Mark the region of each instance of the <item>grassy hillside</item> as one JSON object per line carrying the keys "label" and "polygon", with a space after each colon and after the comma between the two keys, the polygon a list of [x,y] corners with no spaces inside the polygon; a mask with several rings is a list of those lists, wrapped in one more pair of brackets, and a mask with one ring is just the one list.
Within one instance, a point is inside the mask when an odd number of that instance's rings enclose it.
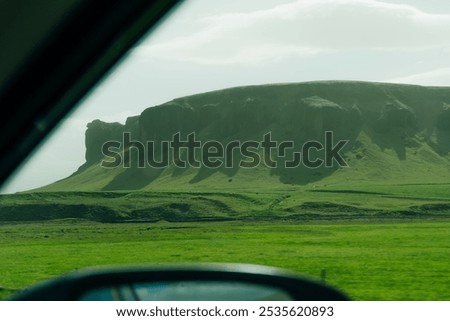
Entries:
{"label": "grassy hillside", "polygon": [[[100,167],[98,163],[92,165],[82,172],[73,176],[37,190],[41,192],[72,191],[115,191],[119,190],[176,191],[233,191],[237,192],[254,191],[255,187],[261,191],[280,191],[301,189],[305,187],[314,188],[327,188],[331,187],[354,188],[358,186],[401,184],[445,184],[450,183],[450,157],[437,154],[428,144],[418,141],[416,146],[405,147],[404,154],[404,159],[400,159],[395,151],[391,149],[382,149],[369,138],[363,131],[357,138],[355,147],[345,153],[345,159],[349,166],[344,168],[293,169],[288,173],[292,175],[291,181],[286,177],[280,177],[277,173],[277,169],[270,169],[264,166],[252,169],[239,168],[233,173],[215,171],[201,181],[195,179],[203,169],[188,169],[181,172],[173,166],[164,170],[155,178],[148,178],[147,173],[153,173],[153,169],[125,168],[109,169]],[[311,181],[300,184],[295,180],[301,180],[295,175],[302,175],[310,177]],[[117,187],[109,189],[104,187],[112,185]],[[143,186],[139,188],[141,182]]]}

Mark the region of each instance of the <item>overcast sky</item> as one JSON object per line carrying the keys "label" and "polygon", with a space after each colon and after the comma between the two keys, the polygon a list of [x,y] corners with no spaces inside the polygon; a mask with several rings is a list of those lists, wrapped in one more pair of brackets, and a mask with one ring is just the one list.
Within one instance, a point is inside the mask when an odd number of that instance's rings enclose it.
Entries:
{"label": "overcast sky", "polygon": [[129,53],[126,58],[80,105],[29,160],[1,192],[8,193],[39,187],[71,175],[84,161],[84,134],[87,123],[95,119],[124,122],[128,116],[140,114],[145,108],[157,105],[182,96],[235,86],[259,84],[334,79],[375,81],[450,86],[450,1],[446,0],[274,0],[243,0],[239,1],[205,0],[187,0],[153,32]]}

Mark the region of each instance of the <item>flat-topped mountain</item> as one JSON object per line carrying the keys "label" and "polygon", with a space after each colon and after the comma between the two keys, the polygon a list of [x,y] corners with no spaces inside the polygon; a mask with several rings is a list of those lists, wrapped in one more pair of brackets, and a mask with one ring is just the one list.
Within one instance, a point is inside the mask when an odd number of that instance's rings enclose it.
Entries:
{"label": "flat-topped mountain", "polygon": [[[427,180],[448,181],[450,176],[450,88],[348,81],[313,82],[239,87],[178,98],[164,104],[147,108],[138,116],[129,117],[125,124],[103,122],[97,119],[87,125],[86,138],[86,163],[70,177],[45,187],[45,191],[74,190],[134,190],[212,188],[250,188],[254,186],[272,188],[309,184],[332,185],[344,181],[357,181],[361,182],[393,179],[406,183]],[[205,165],[205,150],[201,147],[212,140],[216,143],[208,143],[210,155],[216,150],[213,145],[219,142],[228,158],[211,157]],[[185,168],[174,162],[174,155],[163,143],[170,145],[177,133],[182,145],[178,158]],[[195,153],[191,160],[198,166],[190,166],[186,143],[190,133],[200,145],[192,149]],[[342,164],[337,157],[326,162],[324,153],[334,147],[346,163]],[[277,146],[265,150],[262,144],[268,133]],[[121,144],[110,147],[106,158],[102,146],[110,140]],[[167,159],[168,166],[157,167],[149,165],[149,157],[157,163]],[[227,145],[235,140],[240,146],[227,150]],[[305,159],[304,143],[316,142],[307,146],[309,153]],[[101,163],[112,164],[115,160],[117,164],[106,169]],[[242,144],[249,141],[261,144],[248,143],[243,153]],[[332,141],[325,135],[332,132]],[[145,146],[141,151],[136,145]],[[127,142],[123,141],[126,132]]]}

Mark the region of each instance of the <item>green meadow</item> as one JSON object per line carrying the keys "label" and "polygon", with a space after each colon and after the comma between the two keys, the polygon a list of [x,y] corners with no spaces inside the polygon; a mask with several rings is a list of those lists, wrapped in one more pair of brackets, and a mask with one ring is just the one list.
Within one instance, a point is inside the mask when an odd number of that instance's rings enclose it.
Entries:
{"label": "green meadow", "polygon": [[319,280],[324,270],[326,274],[325,282],[345,291],[353,300],[450,300],[450,276],[448,272],[450,248],[449,240],[450,220],[425,220],[330,222],[194,222],[172,223],[161,221],[154,223],[97,223],[89,221],[68,219],[63,220],[29,223],[1,223],[0,228],[0,245],[1,295],[4,299],[12,291],[84,267],[102,265],[122,265],[172,263],[232,262],[268,265],[292,270],[302,275]]}
{"label": "green meadow", "polygon": [[354,300],[449,300],[450,216],[449,184],[380,183],[364,184],[320,184],[299,187],[286,185],[272,189],[224,191],[191,191],[180,189],[176,191],[58,192],[37,192],[0,196],[0,296],[5,299],[10,293],[40,281],[88,266],[175,263],[226,262],[260,264],[289,269],[317,280],[325,272],[326,282],[344,291]]}
{"label": "green meadow", "polygon": [[400,219],[450,219],[450,183],[403,183],[399,184],[391,183],[343,183],[327,184],[322,182],[303,186],[280,185],[270,189],[267,185],[257,189],[248,189],[222,190],[213,188],[197,190],[193,187],[191,191],[185,185],[172,191],[161,189],[152,191],[78,192],[74,191],[60,192],[37,191],[33,193],[22,193],[10,195],[0,195],[0,222],[25,221],[37,221],[72,218],[83,219],[105,223],[118,222],[156,222],[162,220],[172,222],[241,221],[281,221],[285,220],[299,222],[312,221]]}

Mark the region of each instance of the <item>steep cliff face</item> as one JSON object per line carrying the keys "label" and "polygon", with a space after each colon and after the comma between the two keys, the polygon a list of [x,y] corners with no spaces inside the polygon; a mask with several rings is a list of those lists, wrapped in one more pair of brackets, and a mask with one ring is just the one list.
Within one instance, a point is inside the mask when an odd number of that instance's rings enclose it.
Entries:
{"label": "steep cliff face", "polygon": [[[399,162],[407,158],[407,149],[423,147],[442,157],[446,157],[450,151],[450,88],[361,82],[330,81],[289,84],[239,87],[179,98],[164,104],[145,109],[139,116],[129,117],[125,125],[96,120],[88,124],[86,135],[86,163],[81,169],[87,168],[103,159],[101,147],[107,140],[122,141],[123,132],[129,132],[132,140],[145,143],[149,141],[155,144],[156,159],[163,156],[159,143],[163,141],[171,141],[174,134],[179,132],[182,139],[194,131],[197,139],[202,141],[213,140],[226,144],[233,140],[245,141],[250,140],[261,141],[264,134],[270,132],[273,139],[279,141],[293,141],[297,147],[309,140],[323,142],[325,131],[332,131],[336,140],[348,140],[344,152],[358,154],[359,161],[367,143],[377,145],[380,151],[391,150],[395,152]],[[141,170],[133,163],[130,169],[120,173],[106,189],[143,188],[161,175],[162,170],[149,169]],[[277,175],[282,183],[304,184],[321,179],[333,173],[337,168],[325,168],[313,170],[289,169],[280,166],[269,171],[271,175]],[[213,169],[202,168],[190,182],[194,183],[210,177],[214,172],[221,172],[231,177],[237,173],[238,169],[225,168]],[[172,177],[185,174],[186,170],[173,169]],[[123,184],[132,180],[135,184]],[[243,159],[241,154],[236,160]]]}
{"label": "steep cliff face", "polygon": [[101,160],[104,156],[102,152],[102,145],[108,141],[122,141],[123,133],[125,132],[129,132],[135,135],[139,133],[139,116],[135,116],[127,118],[125,125],[116,122],[114,123],[107,123],[100,120],[95,120],[87,124],[87,129],[85,135],[85,142],[86,150],[85,157],[87,165],[91,165]]}
{"label": "steep cliff face", "polygon": [[450,104],[444,104],[436,120],[436,139],[437,151],[441,154],[446,154],[450,152]]}
{"label": "steep cliff face", "polygon": [[[421,133],[435,142],[442,150],[446,150],[446,132],[450,130],[450,89],[444,88],[357,82],[314,82],[308,83],[258,86],[235,88],[176,99],[165,104],[148,108],[139,116],[129,118],[124,126],[115,122],[110,124],[97,120],[89,123],[86,133],[86,161],[91,164],[102,159],[101,145],[108,140],[121,141],[123,132],[131,132],[133,138],[142,141],[153,141],[170,140],[173,134],[180,132],[182,137],[192,132],[201,137],[225,142],[235,138],[246,139],[261,137],[262,132],[272,131],[273,135],[280,138],[295,140],[321,137],[324,131],[332,131],[338,136],[352,138],[363,128],[374,135],[381,134],[393,139],[411,137]],[[435,135],[440,138],[431,138]]]}
{"label": "steep cliff face", "polygon": [[102,145],[109,140],[120,140],[122,136],[124,130],[124,126],[119,123],[107,123],[100,120],[95,120],[87,124],[87,128],[85,136],[85,141],[86,151],[85,156],[87,164],[92,164],[102,159],[103,155],[101,151]]}

